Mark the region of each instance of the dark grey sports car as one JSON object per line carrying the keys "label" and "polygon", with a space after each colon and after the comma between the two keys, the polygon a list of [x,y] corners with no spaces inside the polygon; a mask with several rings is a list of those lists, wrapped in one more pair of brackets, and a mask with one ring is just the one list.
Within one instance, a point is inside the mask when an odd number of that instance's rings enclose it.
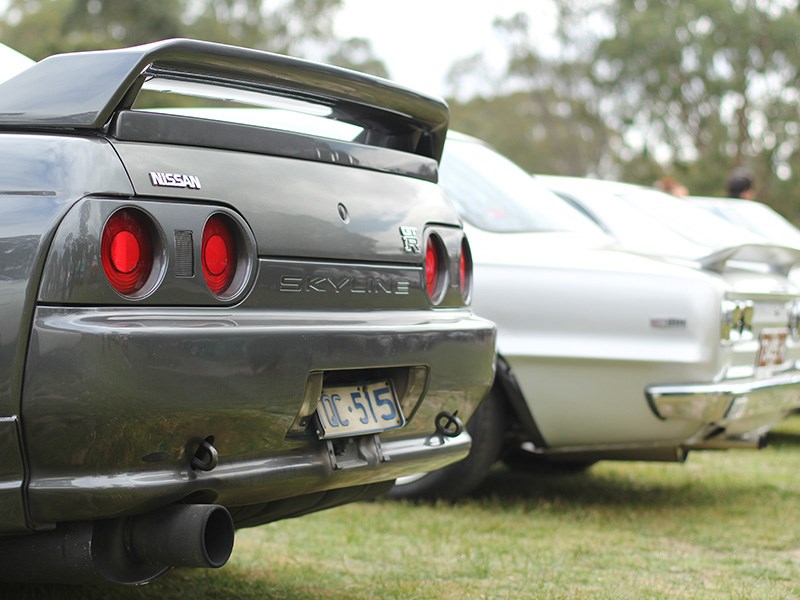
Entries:
{"label": "dark grey sports car", "polygon": [[[384,493],[398,476],[437,469],[466,455],[471,440],[458,421],[466,422],[492,382],[495,332],[492,324],[473,315],[469,306],[472,266],[460,219],[435,182],[449,116],[445,104],[373,77],[262,52],[190,40],[172,40],[123,50],[68,54],[47,58],[0,85],[0,457],[0,580],[144,582],[176,566],[222,566],[231,552],[234,529],[300,515]],[[137,109],[146,90],[239,101],[260,106],[287,105],[355,127],[353,140],[325,138],[292,131]]]}

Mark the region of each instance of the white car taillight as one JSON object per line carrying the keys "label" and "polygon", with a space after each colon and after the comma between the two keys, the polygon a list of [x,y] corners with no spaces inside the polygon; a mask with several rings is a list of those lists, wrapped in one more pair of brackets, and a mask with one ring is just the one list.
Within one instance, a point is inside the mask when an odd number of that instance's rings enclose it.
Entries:
{"label": "white car taillight", "polygon": [[752,326],[754,311],[753,301],[745,300],[725,300],[722,302],[721,315],[721,339],[724,341],[735,341],[740,339],[744,336],[752,333]]}
{"label": "white car taillight", "polygon": [[800,300],[792,302],[789,312],[789,321],[788,326],[792,336],[795,341],[800,341]]}

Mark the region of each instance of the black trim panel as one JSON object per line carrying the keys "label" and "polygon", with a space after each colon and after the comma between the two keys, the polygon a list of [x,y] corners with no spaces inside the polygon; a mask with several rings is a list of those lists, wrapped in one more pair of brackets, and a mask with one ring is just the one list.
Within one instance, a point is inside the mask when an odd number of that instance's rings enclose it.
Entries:
{"label": "black trim panel", "polygon": [[242,124],[178,115],[150,112],[122,111],[115,118],[110,133],[114,138],[124,141],[179,145],[239,151],[336,164],[404,175],[436,183],[438,176],[438,163],[432,159],[396,150],[374,147],[351,142],[320,138],[298,133]]}
{"label": "black trim panel", "polygon": [[496,363],[496,376],[495,383],[499,384],[507,400],[524,431],[530,436],[530,441],[532,441],[537,448],[543,449],[548,447],[530,411],[517,381],[513,374],[509,365],[502,357],[498,355]]}

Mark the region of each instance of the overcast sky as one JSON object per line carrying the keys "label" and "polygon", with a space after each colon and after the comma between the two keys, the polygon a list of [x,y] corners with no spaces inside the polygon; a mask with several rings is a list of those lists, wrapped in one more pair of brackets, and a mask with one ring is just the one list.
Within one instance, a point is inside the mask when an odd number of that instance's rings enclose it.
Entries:
{"label": "overcast sky", "polygon": [[390,78],[406,86],[434,95],[444,96],[448,92],[444,80],[448,70],[456,60],[482,52],[489,63],[499,69],[505,64],[502,46],[492,32],[492,22],[497,17],[508,17],[521,11],[530,14],[531,29],[539,36],[549,36],[555,24],[555,8],[552,0],[493,0],[477,2],[458,0],[403,0],[399,2],[389,2],[370,0],[346,0],[335,22],[336,33],[342,37],[364,37],[370,40],[376,55],[383,60],[389,70]]}

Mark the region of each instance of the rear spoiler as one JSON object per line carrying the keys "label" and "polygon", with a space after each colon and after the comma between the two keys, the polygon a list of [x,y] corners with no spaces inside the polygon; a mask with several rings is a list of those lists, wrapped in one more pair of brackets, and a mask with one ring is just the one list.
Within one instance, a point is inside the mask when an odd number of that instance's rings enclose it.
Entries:
{"label": "rear spoiler", "polygon": [[450,116],[445,101],[420,94],[383,79],[344,69],[280,55],[222,44],[186,39],[172,39],[124,49],[56,55],[43,60],[0,86],[0,129],[29,130],[85,130],[106,131],[115,114],[130,108],[146,80],[155,76],[183,82],[204,84],[308,102],[331,109],[329,117],[363,127],[363,132],[356,141],[364,144],[408,152],[440,161]]}
{"label": "rear spoiler", "polygon": [[787,275],[800,261],[800,249],[770,244],[744,244],[719,250],[707,256],[697,259],[701,266],[705,269],[716,272],[721,273],[729,261],[737,261],[762,264],[767,266],[771,272]]}

